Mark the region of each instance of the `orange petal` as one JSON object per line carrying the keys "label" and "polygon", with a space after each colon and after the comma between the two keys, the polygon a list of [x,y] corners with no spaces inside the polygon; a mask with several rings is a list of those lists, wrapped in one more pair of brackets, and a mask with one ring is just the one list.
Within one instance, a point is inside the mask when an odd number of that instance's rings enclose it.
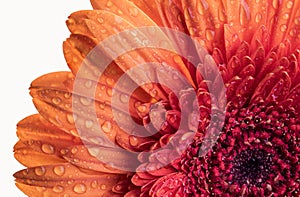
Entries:
{"label": "orange petal", "polygon": [[[131,29],[136,29],[137,26],[130,23],[123,18],[119,17],[112,13],[102,10],[95,11],[82,11],[74,13],[70,16],[69,22],[67,23],[69,28],[72,33],[76,32],[89,37],[96,39],[98,43],[106,39],[108,36],[115,35],[123,31]],[[169,56],[174,56],[171,52],[155,49],[145,49],[139,51],[138,56],[134,55],[135,53],[134,51],[132,55],[124,56],[123,64],[123,70],[127,70],[127,69],[142,63],[147,63],[148,57],[153,57],[161,62],[165,62],[169,65],[173,67],[177,70],[181,72],[186,76],[188,80],[192,81],[188,71],[182,61],[170,62]],[[130,36],[128,38],[123,35],[125,40],[126,38],[130,42],[120,42],[118,41],[107,43],[107,47],[102,51],[109,56],[113,55],[108,51],[110,50],[114,51],[118,49],[132,49],[131,45],[133,44],[132,39]],[[159,33],[161,37],[161,42],[170,42],[163,32],[157,31],[156,35]],[[141,44],[144,35],[139,31],[137,31],[138,35],[135,39],[141,40]],[[154,36],[147,32],[147,40]],[[132,61],[135,60],[136,64],[127,64],[127,61]],[[99,22],[98,18],[103,18],[103,21]],[[105,28],[104,34],[101,30]],[[119,63],[119,66],[122,66],[122,64]],[[117,63],[119,62],[115,60]]]}
{"label": "orange petal", "polygon": [[[39,141],[51,142],[55,145],[59,145],[62,144],[62,146],[60,147],[78,144],[81,144],[81,140],[78,138],[68,134],[63,131],[52,124],[48,122],[38,114],[36,114],[28,117],[20,121],[17,126],[17,134],[19,138],[22,142]],[[57,144],[55,143],[60,142]]]}
{"label": "orange petal", "polygon": [[16,159],[26,166],[32,166],[38,164],[47,164],[51,163],[60,162],[64,160],[60,155],[60,151],[66,147],[71,145],[82,144],[80,139],[68,134],[51,124],[45,120],[39,115],[33,115],[24,119],[18,123],[17,128],[17,134],[20,140],[14,147],[15,155]]}
{"label": "orange petal", "polygon": [[224,35],[223,26],[226,21],[226,17],[223,2],[219,0],[217,1],[203,1],[187,0],[183,0],[182,3],[183,12],[185,21],[188,29],[191,36],[199,38],[200,44],[208,49],[209,52],[212,52],[213,48],[217,47],[223,51],[225,50],[224,41]]}
{"label": "orange petal", "polygon": [[64,156],[65,159],[74,165],[85,169],[89,169],[101,172],[120,174],[126,174],[126,169],[131,170],[135,168],[139,163],[136,158],[136,155],[128,151],[124,150],[120,148],[108,147],[104,144],[94,145],[88,145],[84,146],[79,146],[69,147],[69,151]]}
{"label": "orange petal", "polygon": [[[227,1],[225,5],[227,18],[227,23],[234,33],[238,33],[237,34],[240,40],[243,40],[249,43],[251,40],[254,33],[260,26],[265,24],[266,20],[266,14],[268,6],[268,2],[266,1],[256,1],[244,0],[240,1],[238,0],[235,0],[231,1]],[[230,36],[225,38],[227,39],[226,40],[230,41]]]}
{"label": "orange petal", "polygon": [[61,196],[65,195],[74,196],[83,196],[81,195],[90,196],[100,196],[106,192],[111,191],[116,184],[121,180],[126,179],[126,175],[121,175],[101,173],[81,169],[74,166],[70,164],[64,163],[57,163],[59,164],[52,165],[35,167],[20,171],[14,174],[14,176],[16,179],[17,185],[22,191],[28,195],[33,196]]}
{"label": "orange petal", "polygon": [[157,9],[156,10],[156,5],[155,1],[135,0],[109,0],[111,1],[105,0],[92,0],[91,2],[94,9],[101,9],[110,11],[118,15],[122,15],[126,20],[130,21],[134,21],[134,23],[142,25],[145,24],[150,23],[151,25],[155,25],[152,21],[152,20],[158,25],[162,25],[163,24],[161,20],[163,20],[159,17],[159,13]]}
{"label": "orange petal", "polygon": [[294,1],[284,0],[282,1],[272,1],[268,7],[268,12],[267,10],[268,17],[267,21],[268,23],[267,27],[270,31],[271,36],[270,37],[270,48],[271,48],[277,45],[281,42],[284,42],[287,38],[293,44],[292,51],[299,46],[299,42],[300,36],[299,38],[300,28],[300,1]]}
{"label": "orange petal", "polygon": [[[14,156],[16,159],[17,160],[25,166],[27,167],[31,167],[39,165],[49,165],[49,164],[65,162],[65,160],[57,155],[55,154],[46,154],[40,150],[38,150],[35,148],[33,148],[27,144],[24,144],[24,143],[20,141],[16,143],[14,147]],[[39,147],[40,148],[41,148],[40,144]]]}

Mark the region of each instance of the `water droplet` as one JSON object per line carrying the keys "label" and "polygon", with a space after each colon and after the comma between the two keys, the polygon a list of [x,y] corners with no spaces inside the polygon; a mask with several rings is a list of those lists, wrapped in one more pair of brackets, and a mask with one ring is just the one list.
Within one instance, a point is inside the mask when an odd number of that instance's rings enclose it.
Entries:
{"label": "water droplet", "polygon": [[64,94],[64,96],[67,100],[68,99],[72,96],[72,94],[68,92]]}
{"label": "water droplet", "polygon": [[55,149],[54,148],[52,145],[47,144],[43,144],[42,147],[41,146],[43,152],[47,154],[53,154]]}
{"label": "water droplet", "polygon": [[289,14],[287,13],[286,12],[283,16],[283,19],[287,20],[289,18]]}
{"label": "water droplet", "polygon": [[224,22],[226,19],[226,17],[223,9],[219,9],[218,12],[218,17],[220,21]]}
{"label": "water droplet", "polygon": [[93,121],[89,120],[86,120],[85,123],[85,127],[89,129],[89,128],[93,127]]}
{"label": "water droplet", "polygon": [[158,93],[159,92],[155,89],[152,89],[150,92],[150,96],[152,97],[156,97]]}
{"label": "water droplet", "polygon": [[[99,153],[102,151],[97,147],[89,147],[88,150],[89,153],[93,156],[98,158],[99,160],[98,156],[99,158]],[[102,159],[103,158],[99,159],[102,160]]]}
{"label": "water droplet", "polygon": [[123,103],[128,103],[129,101],[129,96],[125,94],[121,94],[120,97],[120,101]]}
{"label": "water droplet", "polygon": [[38,176],[43,176],[44,175],[46,171],[44,167],[39,167],[35,168],[35,174]]}
{"label": "water droplet", "polygon": [[203,6],[203,3],[199,1],[197,1],[197,11],[200,15],[204,15],[205,11],[205,6],[204,8],[205,3]]}
{"label": "water droplet", "polygon": [[99,106],[100,109],[103,110],[105,109],[105,104],[104,103],[100,103]]}
{"label": "water droplet", "polygon": [[297,32],[296,29],[294,29],[290,30],[290,33],[289,33],[291,37],[295,37]]}
{"label": "water droplet", "polygon": [[57,193],[60,193],[64,191],[64,187],[60,186],[61,185],[57,185],[53,187],[53,191]]}
{"label": "water droplet", "polygon": [[132,16],[136,17],[139,13],[139,11],[136,7],[132,6],[128,8],[129,14]]}
{"label": "water droplet", "polygon": [[107,186],[104,184],[102,184],[100,188],[103,190],[106,190]]}
{"label": "water droplet", "polygon": [[97,188],[98,184],[99,183],[95,180],[91,182],[91,186],[93,189]]}
{"label": "water droplet", "polygon": [[134,136],[129,136],[129,141],[132,146],[137,146],[139,141],[138,142],[138,138]]}
{"label": "water droplet", "polygon": [[137,107],[137,110],[142,113],[146,111],[147,108],[145,107],[147,106],[141,105]]}
{"label": "water droplet", "polygon": [[81,194],[85,193],[87,189],[85,184],[81,183],[79,183],[75,185],[74,188],[73,187],[75,193]]}
{"label": "water droplet", "polygon": [[90,106],[92,104],[92,100],[88,98],[84,97],[81,97],[80,100],[81,104],[83,104],[85,106]]}
{"label": "water droplet", "polygon": [[36,190],[39,192],[43,192],[47,189],[44,187],[36,187]]}
{"label": "water droplet", "polygon": [[68,131],[71,132],[69,133],[76,137],[80,137],[76,129],[72,129]]}
{"label": "water droplet", "polygon": [[297,25],[300,25],[300,17],[294,19],[294,23]]}
{"label": "water droplet", "polygon": [[273,0],[272,3],[273,8],[277,9],[278,7],[278,0]]}
{"label": "water droplet", "polygon": [[110,88],[108,88],[106,92],[109,97],[113,96],[112,95],[112,89]]}
{"label": "water droplet", "polygon": [[241,1],[241,4],[239,10],[239,14],[240,24],[243,25],[247,24],[247,23],[250,19],[250,13],[248,4],[245,1]]}
{"label": "water droplet", "polygon": [[114,79],[110,78],[106,78],[106,81],[107,85],[112,86],[114,83]]}
{"label": "water droplet", "polygon": [[287,28],[287,26],[285,25],[281,25],[280,30],[283,32],[285,32]]}
{"label": "water droplet", "polygon": [[261,21],[262,17],[263,16],[259,13],[257,13],[255,18],[255,22],[258,23]]}
{"label": "water droplet", "polygon": [[108,133],[111,131],[112,127],[112,125],[110,121],[105,121],[102,125],[101,127],[103,131],[103,132]]}
{"label": "water droplet", "polygon": [[73,115],[73,114],[68,113],[67,116],[67,120],[70,124],[74,124],[75,120],[74,116]]}
{"label": "water droplet", "polygon": [[73,106],[70,104],[65,104],[66,109],[67,108],[71,108]]}
{"label": "water droplet", "polygon": [[104,19],[102,17],[98,17],[97,20],[98,22],[102,24],[103,22],[104,24]]}
{"label": "water droplet", "polygon": [[61,152],[60,153],[63,155],[67,154],[68,153],[68,149],[63,149],[59,151]]}
{"label": "water droplet", "polygon": [[293,1],[288,1],[286,5],[287,8],[290,9],[293,7]]}
{"label": "water droplet", "polygon": [[52,103],[56,105],[59,105],[60,104],[62,100],[60,98],[56,97],[52,99]]}
{"label": "water droplet", "polygon": [[60,176],[64,175],[65,171],[65,170],[64,166],[55,166],[53,170],[56,175]]}
{"label": "water droplet", "polygon": [[114,4],[110,1],[107,1],[106,6],[108,7],[110,7]]}
{"label": "water droplet", "polygon": [[216,33],[212,30],[207,29],[205,33],[207,40],[211,41],[212,40],[214,39],[215,34]]}
{"label": "water droplet", "polygon": [[71,149],[71,153],[74,154],[76,154],[78,151],[79,150],[75,147]]}

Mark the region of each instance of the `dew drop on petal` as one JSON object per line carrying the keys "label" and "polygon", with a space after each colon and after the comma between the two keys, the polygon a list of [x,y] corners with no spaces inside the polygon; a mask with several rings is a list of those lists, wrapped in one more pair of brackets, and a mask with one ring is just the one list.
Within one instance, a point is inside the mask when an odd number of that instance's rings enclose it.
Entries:
{"label": "dew drop on petal", "polygon": [[43,192],[47,189],[44,187],[36,187],[36,190],[39,192]]}
{"label": "dew drop on petal", "polygon": [[100,103],[99,106],[100,109],[103,110],[105,109],[105,104],[104,103]]}
{"label": "dew drop on petal", "polygon": [[59,185],[57,185],[53,187],[53,191],[56,193],[60,193],[64,191],[64,187]]}
{"label": "dew drop on petal", "polygon": [[112,89],[111,88],[107,88],[107,91],[106,92],[109,97],[112,97]]}
{"label": "dew drop on petal", "polygon": [[287,26],[285,25],[281,25],[280,28],[281,31],[284,32],[287,30]]}
{"label": "dew drop on petal", "polygon": [[89,120],[86,120],[85,123],[85,127],[89,129],[89,128],[93,127],[93,121]]}
{"label": "dew drop on petal", "polygon": [[129,101],[129,96],[125,94],[121,94],[120,97],[120,101],[123,103],[128,103]]}
{"label": "dew drop on petal", "polygon": [[255,22],[258,23],[261,21],[262,17],[263,16],[259,13],[257,13],[255,18]]}
{"label": "dew drop on petal", "polygon": [[296,29],[292,29],[292,31],[291,29],[289,34],[291,37],[295,37],[297,32]]}
{"label": "dew drop on petal", "polygon": [[156,97],[158,93],[156,89],[151,89],[153,90],[149,90],[151,91],[149,92],[151,97]]}
{"label": "dew drop on petal", "polygon": [[147,108],[145,107],[147,106],[141,105],[137,107],[137,110],[142,113],[146,111]]}
{"label": "dew drop on petal", "polygon": [[68,131],[71,132],[69,133],[76,137],[80,137],[76,129],[72,129]]}
{"label": "dew drop on petal", "polygon": [[82,97],[80,99],[81,104],[83,104],[85,106],[90,106],[92,102],[92,100],[88,98]]}
{"label": "dew drop on petal", "polygon": [[63,149],[59,151],[61,152],[60,153],[63,155],[67,154],[68,153],[68,149]]}
{"label": "dew drop on petal", "polygon": [[138,145],[138,141],[137,137],[133,136],[129,136],[129,141],[132,146],[137,146]]}
{"label": "dew drop on petal", "polygon": [[[97,20],[100,24],[104,23],[104,19],[102,17],[98,17]],[[90,82],[90,84],[91,84],[91,83]]]}
{"label": "dew drop on petal", "polygon": [[91,182],[91,188],[95,189],[96,188],[98,187],[98,183],[97,180],[95,180]]}
{"label": "dew drop on petal", "polygon": [[208,41],[209,40],[210,41],[214,39],[215,33],[213,30],[207,29],[205,34]]}
{"label": "dew drop on petal", "polygon": [[297,25],[300,25],[300,17],[294,19],[294,23]]}
{"label": "dew drop on petal", "polygon": [[110,7],[114,4],[110,1],[107,1],[106,6],[108,7]]}
{"label": "dew drop on petal", "polygon": [[53,154],[54,152],[54,147],[51,145],[47,144],[43,144],[41,148],[44,153],[49,154]]}
{"label": "dew drop on petal", "polygon": [[114,79],[110,78],[106,78],[106,81],[107,85],[112,86],[114,83]]}
{"label": "dew drop on petal", "polygon": [[128,8],[129,14],[134,17],[136,17],[138,15],[139,11],[136,7],[132,6]]}
{"label": "dew drop on petal", "polygon": [[103,184],[99,187],[103,190],[106,190],[107,186],[104,184]]}
{"label": "dew drop on petal", "polygon": [[278,8],[278,0],[273,0],[272,3],[273,8],[276,9]]}
{"label": "dew drop on petal", "polygon": [[68,113],[67,116],[67,120],[70,124],[74,124],[75,121],[74,118],[73,114]]}
{"label": "dew drop on petal", "polygon": [[286,5],[287,8],[290,9],[293,7],[293,1],[288,1]]}
{"label": "dew drop on petal", "polygon": [[218,17],[220,21],[224,22],[226,19],[226,17],[223,9],[219,8],[218,11]]}
{"label": "dew drop on petal", "polygon": [[287,20],[289,18],[289,14],[287,13],[286,12],[283,16],[283,19]]}
{"label": "dew drop on petal", "polygon": [[44,167],[39,167],[35,168],[35,174],[38,176],[43,176],[44,175],[46,171]]}
{"label": "dew drop on petal", "polygon": [[108,133],[111,131],[112,127],[112,125],[110,121],[105,121],[101,126],[101,127],[103,131],[103,132]]}
{"label": "dew drop on petal", "polygon": [[79,183],[75,185],[73,189],[75,193],[81,194],[85,193],[87,189],[85,184],[81,183]]}
{"label": "dew drop on petal", "polygon": [[52,103],[56,105],[59,105],[60,104],[62,100],[60,98],[56,97],[52,99]]}
{"label": "dew drop on petal", "polygon": [[55,166],[53,170],[56,175],[60,176],[64,175],[65,171],[65,170],[64,166]]}
{"label": "dew drop on petal", "polygon": [[71,149],[71,153],[74,154],[76,154],[78,151],[79,150],[75,147]]}
{"label": "dew drop on petal", "polygon": [[247,23],[250,19],[250,12],[248,4],[244,1],[242,0],[241,3],[241,5],[239,9],[239,14],[240,24],[243,25],[247,24]]}
{"label": "dew drop on petal", "polygon": [[71,93],[67,92],[69,93],[65,93],[64,96],[67,100],[68,99],[72,96]]}

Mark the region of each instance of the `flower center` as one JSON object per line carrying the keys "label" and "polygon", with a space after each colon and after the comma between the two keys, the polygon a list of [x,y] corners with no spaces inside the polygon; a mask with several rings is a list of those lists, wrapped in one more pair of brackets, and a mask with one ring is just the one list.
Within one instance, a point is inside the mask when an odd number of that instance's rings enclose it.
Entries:
{"label": "flower center", "polygon": [[247,150],[243,151],[237,155],[233,161],[233,169],[232,167],[231,172],[233,175],[233,181],[234,181],[241,185],[246,184],[250,186],[251,185],[261,187],[262,183],[266,181],[268,178],[271,171],[271,167],[273,166],[273,162],[272,161],[273,155],[270,154],[263,150],[257,149],[249,149],[251,150]]}

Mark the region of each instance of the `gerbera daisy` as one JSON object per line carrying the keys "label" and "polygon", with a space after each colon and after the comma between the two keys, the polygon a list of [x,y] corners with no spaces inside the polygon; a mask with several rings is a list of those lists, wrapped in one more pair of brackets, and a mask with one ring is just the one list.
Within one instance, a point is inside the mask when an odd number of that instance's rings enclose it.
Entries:
{"label": "gerbera daisy", "polygon": [[[67,22],[71,35],[63,44],[65,59],[72,72],[59,72],[47,74],[33,81],[29,90],[39,114],[28,117],[18,123],[17,134],[20,140],[14,147],[15,158],[28,168],[15,173],[16,184],[26,195],[33,196],[229,196],[299,196],[300,108],[299,102],[300,86],[300,1],[282,0],[229,1],[197,0],[192,1],[166,0],[149,1],[141,0],[92,0],[93,10],[79,11],[72,14]],[[161,40],[158,47],[149,41]],[[185,39],[181,35],[190,36],[192,43]]]}

